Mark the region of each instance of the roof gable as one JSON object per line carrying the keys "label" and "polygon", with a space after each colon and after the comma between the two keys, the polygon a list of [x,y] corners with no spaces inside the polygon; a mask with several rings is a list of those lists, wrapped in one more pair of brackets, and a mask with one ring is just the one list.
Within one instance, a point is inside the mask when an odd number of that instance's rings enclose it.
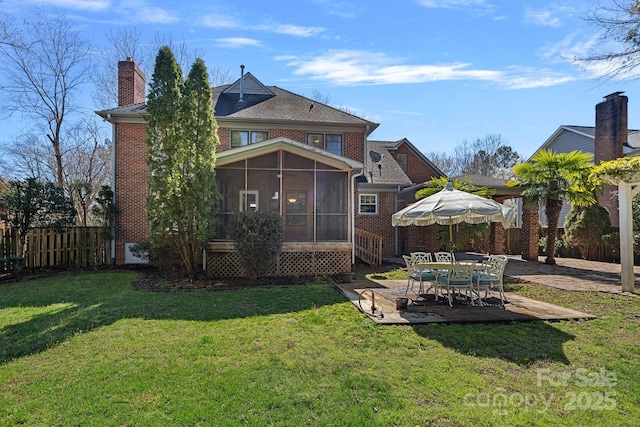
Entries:
{"label": "roof gable", "polygon": [[533,153],[531,157],[541,150],[550,150],[556,152],[570,152],[576,150],[593,153],[595,144],[595,127],[576,126],[562,125]]}
{"label": "roof gable", "polygon": [[390,141],[374,141],[384,144],[388,151],[396,151],[399,147],[404,146],[412,153],[421,161],[425,164],[437,174],[441,176],[445,176],[445,174],[431,161],[421,152],[406,138],[403,138],[399,140],[394,142]]}
{"label": "roof gable", "polygon": [[242,160],[270,153],[281,150],[289,152],[341,170],[349,171],[362,169],[365,166],[360,162],[340,156],[334,154],[309,145],[297,142],[287,138],[275,138],[248,145],[223,151],[216,154],[216,166],[222,166]]}
{"label": "roof gable", "polygon": [[222,92],[228,94],[259,95],[274,95],[271,91],[249,72],[248,72],[242,76],[242,77],[228,87]]}

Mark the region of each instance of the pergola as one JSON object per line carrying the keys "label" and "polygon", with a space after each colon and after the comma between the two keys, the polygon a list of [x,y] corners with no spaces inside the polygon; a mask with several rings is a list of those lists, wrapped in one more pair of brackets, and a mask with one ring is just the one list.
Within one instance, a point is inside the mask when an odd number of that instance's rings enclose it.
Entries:
{"label": "pergola", "polygon": [[635,287],[634,280],[634,253],[633,249],[634,241],[632,211],[632,200],[640,191],[640,174],[635,174],[619,178],[611,178],[607,179],[614,184],[617,180],[618,189],[619,207],[620,243],[621,278],[622,286],[622,290],[628,292],[633,292]]}

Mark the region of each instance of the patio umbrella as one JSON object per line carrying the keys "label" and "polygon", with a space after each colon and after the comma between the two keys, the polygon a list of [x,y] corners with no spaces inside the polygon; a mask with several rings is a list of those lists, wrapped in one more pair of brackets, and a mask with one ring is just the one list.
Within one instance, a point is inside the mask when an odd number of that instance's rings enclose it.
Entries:
{"label": "patio umbrella", "polygon": [[407,226],[412,225],[423,226],[435,224],[449,225],[449,231],[450,243],[452,239],[452,225],[462,222],[476,224],[494,222],[500,222],[506,229],[512,224],[515,218],[515,213],[514,209],[501,204],[491,199],[487,199],[461,190],[454,189],[448,181],[444,188],[439,192],[418,201],[393,214],[392,219],[392,226]]}

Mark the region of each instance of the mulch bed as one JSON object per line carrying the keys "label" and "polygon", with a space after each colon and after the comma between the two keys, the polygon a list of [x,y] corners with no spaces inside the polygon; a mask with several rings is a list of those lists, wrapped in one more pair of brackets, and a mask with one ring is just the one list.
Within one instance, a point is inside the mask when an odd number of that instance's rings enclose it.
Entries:
{"label": "mulch bed", "polygon": [[272,287],[276,287],[299,285],[318,279],[314,277],[261,277],[255,282],[247,278],[220,278],[200,277],[191,280],[173,275],[153,267],[135,268],[135,271],[140,275],[133,283],[134,289],[143,291],[160,292],[216,291],[237,289],[241,288]]}
{"label": "mulch bed", "polygon": [[[81,269],[24,269],[9,275],[0,275],[0,284],[41,278],[70,273],[105,271],[130,271],[138,274],[138,278],[133,281],[133,288],[140,291],[159,292],[217,291],[243,288],[295,286],[320,280],[332,279],[337,282],[337,277],[316,277],[312,276],[294,277],[288,277],[268,276],[259,278],[257,283],[246,278],[213,278],[204,276],[191,280],[183,278],[149,265],[140,265],[138,266],[110,266]],[[390,266],[371,267],[359,264],[353,269],[357,275],[364,275],[369,273],[386,271]]]}

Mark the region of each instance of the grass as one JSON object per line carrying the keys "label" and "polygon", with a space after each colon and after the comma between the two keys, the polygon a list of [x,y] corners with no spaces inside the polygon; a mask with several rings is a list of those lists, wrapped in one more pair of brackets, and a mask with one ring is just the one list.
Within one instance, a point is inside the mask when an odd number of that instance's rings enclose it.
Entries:
{"label": "grass", "polygon": [[640,351],[636,340],[640,321],[640,299],[601,293],[574,293],[531,284],[510,283],[512,291],[600,316],[592,321],[534,322],[460,325],[379,326],[369,320],[328,283],[215,292],[155,293],[132,290],[133,274],[121,271],[67,275],[0,285],[0,425],[58,426],[79,425],[122,426],[242,425],[403,426],[545,426],[633,426],[640,418]]}

